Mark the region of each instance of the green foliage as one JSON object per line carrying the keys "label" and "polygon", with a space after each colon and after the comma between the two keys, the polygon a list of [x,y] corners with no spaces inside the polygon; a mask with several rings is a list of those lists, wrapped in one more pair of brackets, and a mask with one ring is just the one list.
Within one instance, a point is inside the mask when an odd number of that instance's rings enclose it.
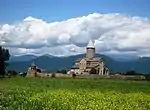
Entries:
{"label": "green foliage", "polygon": [[9,50],[1,47],[0,45],[0,59],[3,59],[4,61],[8,61],[10,57]]}
{"label": "green foliage", "polygon": [[144,75],[146,80],[150,81],[150,74],[146,74]]}
{"label": "green foliage", "polygon": [[127,71],[124,75],[144,75],[144,74],[136,72],[135,70],[131,70]]}
{"label": "green foliage", "polygon": [[55,73],[52,73],[52,76],[50,77],[55,78]]}
{"label": "green foliage", "polygon": [[74,74],[73,72],[72,77],[75,78],[76,76],[75,72]]}
{"label": "green foliage", "polygon": [[58,70],[57,73],[60,73],[67,74],[67,71],[64,69],[60,70]]}
{"label": "green foliage", "polygon": [[37,72],[41,73],[42,72],[41,69],[40,70],[38,67]]}
{"label": "green foliage", "polygon": [[150,109],[150,84],[149,82],[141,81],[134,81],[116,80],[100,79],[102,80],[90,79],[52,79],[44,78],[46,79],[36,78],[9,78],[11,79],[0,80],[0,109],[3,110],[59,110],[113,110],[146,110]]}
{"label": "green foliage", "polygon": [[8,75],[13,76],[17,76],[18,74],[18,72],[14,70],[8,70],[7,73]]}
{"label": "green foliage", "polygon": [[5,70],[5,69],[8,64],[6,61],[8,61],[10,57],[10,55],[8,49],[5,49],[0,46],[0,76],[4,77],[5,73],[6,73]]}
{"label": "green foliage", "polygon": [[19,75],[25,77],[27,74],[27,72],[23,72],[23,73]]}
{"label": "green foliage", "polygon": [[136,75],[139,74],[135,72],[137,71],[131,70],[129,71],[128,71],[124,74],[127,75]]}

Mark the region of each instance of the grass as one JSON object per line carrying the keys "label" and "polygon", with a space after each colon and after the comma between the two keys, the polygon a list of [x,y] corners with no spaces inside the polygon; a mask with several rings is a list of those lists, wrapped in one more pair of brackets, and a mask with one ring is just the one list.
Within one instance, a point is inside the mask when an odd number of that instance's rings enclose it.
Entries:
{"label": "grass", "polygon": [[150,82],[142,81],[121,80],[101,79],[52,79],[44,78],[46,79],[36,78],[12,78],[8,79],[4,79],[0,80],[0,109],[13,110],[69,110],[110,110],[127,110],[125,109],[132,110],[145,110],[150,109]]}

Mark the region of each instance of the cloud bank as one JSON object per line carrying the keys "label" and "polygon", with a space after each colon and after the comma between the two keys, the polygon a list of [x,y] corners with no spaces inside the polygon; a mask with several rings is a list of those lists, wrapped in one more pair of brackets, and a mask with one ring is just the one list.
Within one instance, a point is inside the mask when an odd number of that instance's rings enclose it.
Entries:
{"label": "cloud bank", "polygon": [[126,55],[150,56],[150,19],[141,17],[134,16],[130,16],[119,14],[105,14],[93,13],[85,16],[69,19],[65,21],[57,22],[47,22],[41,19],[30,17],[28,17],[18,23],[8,24],[0,24],[0,44],[5,46],[5,47],[9,48],[11,53],[16,55],[29,53],[32,54],[49,54],[58,56],[61,55],[72,55],[80,53],[84,53],[85,47],[91,38],[95,43],[97,53],[107,54]]}

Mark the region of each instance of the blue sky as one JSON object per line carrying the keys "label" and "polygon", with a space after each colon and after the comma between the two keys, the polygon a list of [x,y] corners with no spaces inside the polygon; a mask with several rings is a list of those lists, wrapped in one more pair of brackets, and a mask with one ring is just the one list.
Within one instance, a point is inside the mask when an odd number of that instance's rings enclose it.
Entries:
{"label": "blue sky", "polygon": [[90,13],[96,12],[101,13],[121,13],[135,16],[150,17],[150,0],[0,0],[0,23],[10,23],[22,20],[27,17],[30,16],[43,19],[49,22],[65,20],[70,18],[87,15]]}
{"label": "blue sky", "polygon": [[[122,56],[127,55],[150,56],[150,47],[149,49],[150,41],[150,0],[0,0],[0,44],[10,48],[11,54],[25,54],[30,53],[35,54],[48,53],[52,55],[71,55],[84,52],[85,48],[80,46],[86,46],[89,40],[91,39],[95,41],[96,48],[98,53],[120,55]],[[62,21],[62,22],[53,23],[55,21]],[[63,22],[64,20],[69,20],[67,22]],[[121,14],[129,15],[130,16],[125,16]],[[112,14],[114,13],[120,13],[118,14]],[[67,19],[75,18],[71,20]],[[77,19],[76,17],[81,17]]]}

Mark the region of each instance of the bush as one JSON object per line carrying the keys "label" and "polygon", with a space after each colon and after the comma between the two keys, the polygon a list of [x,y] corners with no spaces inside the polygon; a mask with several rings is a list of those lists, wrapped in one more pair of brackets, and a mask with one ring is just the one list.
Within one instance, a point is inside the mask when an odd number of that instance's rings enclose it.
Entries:
{"label": "bush", "polygon": [[57,73],[67,74],[67,71],[64,69],[60,70],[58,70]]}
{"label": "bush", "polygon": [[145,80],[146,80],[150,81],[150,75],[148,74],[143,75],[145,76]]}
{"label": "bush", "polygon": [[132,70],[128,71],[123,75],[138,75],[138,73],[136,71]]}
{"label": "bush", "polygon": [[54,78],[55,78],[55,74],[53,72],[51,77]]}
{"label": "bush", "polygon": [[13,76],[17,76],[18,74],[19,73],[13,70],[8,70],[7,73],[7,75]]}
{"label": "bush", "polygon": [[72,77],[75,78],[76,76],[75,72],[74,74],[73,72]]}
{"label": "bush", "polygon": [[41,73],[42,72],[41,69],[37,69],[37,72]]}
{"label": "bush", "polygon": [[27,72],[22,72],[24,73],[20,75],[24,77],[27,75]]}

